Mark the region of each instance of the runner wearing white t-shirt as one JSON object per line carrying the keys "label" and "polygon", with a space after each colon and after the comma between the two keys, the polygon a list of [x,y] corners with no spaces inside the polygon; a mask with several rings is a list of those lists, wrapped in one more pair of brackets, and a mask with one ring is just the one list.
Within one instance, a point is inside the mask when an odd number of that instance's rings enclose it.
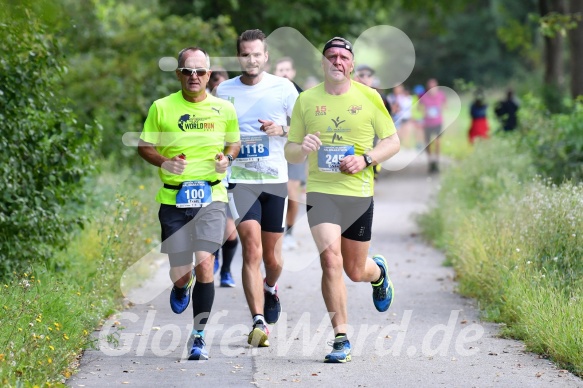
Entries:
{"label": "runner wearing white t-shirt", "polygon": [[[298,94],[292,83],[288,80],[263,72],[260,80],[255,84],[251,85],[245,84],[243,75],[220,83],[217,92],[217,96],[230,101],[234,104],[240,120],[239,124],[242,140],[242,146],[238,157],[232,162],[230,183],[262,184],[284,183],[288,181],[287,171],[287,162],[284,156],[283,148],[286,142],[287,126],[287,118],[291,113]],[[272,122],[274,133],[269,135],[263,128],[264,122]]]}
{"label": "runner wearing white t-shirt", "polygon": [[404,87],[403,85],[398,85],[393,89],[393,93],[386,97],[391,105],[392,117],[402,145],[410,146],[414,141],[414,137],[412,134],[413,123],[411,122],[412,114],[413,98]]}
{"label": "runner wearing white t-shirt", "polygon": [[[248,344],[259,347],[269,346],[267,324],[277,323],[281,310],[277,289],[277,282],[282,270],[281,241],[285,224],[287,201],[287,162],[284,155],[284,147],[288,130],[287,119],[291,116],[298,93],[291,81],[263,72],[268,56],[265,34],[259,30],[247,30],[237,40],[237,54],[242,70],[241,76],[222,82],[217,89],[217,96],[232,102],[237,112],[241,136],[241,150],[236,160],[232,162],[230,182],[235,185],[231,191],[234,205],[232,211],[243,248],[243,266],[242,277],[245,294],[253,320],[253,327],[248,337]],[[261,262],[265,265],[265,280],[261,273]]]}

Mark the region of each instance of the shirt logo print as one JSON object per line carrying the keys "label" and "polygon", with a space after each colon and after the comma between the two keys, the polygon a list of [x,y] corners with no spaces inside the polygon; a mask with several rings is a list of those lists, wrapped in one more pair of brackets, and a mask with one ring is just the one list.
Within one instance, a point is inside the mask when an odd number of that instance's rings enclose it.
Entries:
{"label": "shirt logo print", "polygon": [[348,112],[352,115],[355,115],[361,111],[362,109],[362,105],[352,105],[348,108]]}
{"label": "shirt logo print", "polygon": [[214,131],[216,125],[212,122],[205,122],[210,118],[208,117],[197,118],[195,115],[185,114],[179,117],[178,124],[178,128],[184,132],[192,130]]}
{"label": "shirt logo print", "polygon": [[341,120],[338,115],[338,117],[336,119],[332,119],[333,124],[334,122],[335,128],[338,128],[340,124],[344,123],[347,120]]}

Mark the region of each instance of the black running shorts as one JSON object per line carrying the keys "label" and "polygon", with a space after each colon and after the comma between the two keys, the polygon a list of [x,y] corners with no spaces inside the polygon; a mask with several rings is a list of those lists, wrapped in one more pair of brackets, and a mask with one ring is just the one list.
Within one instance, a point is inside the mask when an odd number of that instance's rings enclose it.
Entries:
{"label": "black running shorts", "polygon": [[340,225],[343,237],[352,240],[364,242],[371,240],[371,234],[374,206],[374,202],[372,197],[356,197],[309,192],[307,195],[307,213],[309,226],[313,227],[319,224],[328,223]]}
{"label": "black running shorts", "polygon": [[283,233],[285,228],[285,223],[287,208],[287,183],[263,184],[250,184],[236,183],[233,188],[229,190],[229,194],[232,194],[231,211],[233,218],[237,224],[244,221],[251,220],[257,221],[261,226],[262,231],[277,233]]}

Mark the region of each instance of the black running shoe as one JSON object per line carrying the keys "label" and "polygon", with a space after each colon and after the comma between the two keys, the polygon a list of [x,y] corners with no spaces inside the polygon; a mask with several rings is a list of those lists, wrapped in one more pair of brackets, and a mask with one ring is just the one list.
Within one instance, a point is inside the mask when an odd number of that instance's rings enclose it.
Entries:
{"label": "black running shoe", "polygon": [[265,319],[268,324],[274,324],[278,321],[281,311],[281,306],[278,295],[277,296],[278,288],[276,284],[275,289],[276,291],[274,295],[267,291],[264,291],[264,315]]}

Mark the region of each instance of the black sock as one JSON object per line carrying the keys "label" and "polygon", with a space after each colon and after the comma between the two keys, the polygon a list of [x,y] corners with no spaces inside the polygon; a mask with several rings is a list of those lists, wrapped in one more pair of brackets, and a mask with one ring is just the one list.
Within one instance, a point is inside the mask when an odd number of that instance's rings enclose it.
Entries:
{"label": "black sock", "polygon": [[230,269],[231,263],[235,254],[238,244],[238,237],[233,240],[227,240],[222,248],[222,259],[221,274],[226,273],[231,271]]}
{"label": "black sock", "polygon": [[192,302],[194,322],[193,330],[203,331],[211,311],[214,300],[215,292],[214,282],[207,283],[203,283],[196,281],[192,291]]}
{"label": "black sock", "polygon": [[285,234],[291,235],[292,234],[291,229],[294,226],[292,225],[287,225],[286,228]]}
{"label": "black sock", "polygon": [[337,333],[335,337],[335,339],[341,338],[342,337],[346,337],[346,333]]}
{"label": "black sock", "polygon": [[381,270],[381,274],[379,278],[375,281],[371,283],[377,285],[384,279],[385,276],[385,273],[383,267],[379,266],[380,270]]}

